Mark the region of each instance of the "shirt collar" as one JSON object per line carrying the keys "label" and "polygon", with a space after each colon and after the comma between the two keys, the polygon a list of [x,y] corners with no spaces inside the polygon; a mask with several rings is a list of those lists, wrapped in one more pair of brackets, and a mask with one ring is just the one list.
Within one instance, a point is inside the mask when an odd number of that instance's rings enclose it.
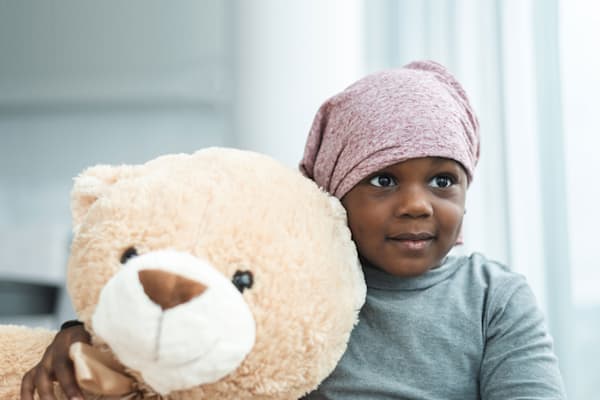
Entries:
{"label": "shirt collar", "polygon": [[435,285],[440,282],[450,277],[458,268],[462,263],[460,261],[463,257],[448,256],[441,266],[430,270],[423,274],[415,277],[398,277],[390,274],[384,271],[368,265],[363,265],[363,269],[365,276],[367,287],[372,288],[388,290],[423,290]]}

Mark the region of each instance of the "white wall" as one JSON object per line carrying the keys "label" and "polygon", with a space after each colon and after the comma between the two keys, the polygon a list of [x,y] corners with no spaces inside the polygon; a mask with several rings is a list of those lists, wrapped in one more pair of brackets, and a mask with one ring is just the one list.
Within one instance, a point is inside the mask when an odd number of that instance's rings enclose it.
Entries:
{"label": "white wall", "polygon": [[[233,146],[264,152],[295,168],[301,156],[304,142],[313,115],[323,100],[363,75],[362,0],[314,0],[292,1],[264,0],[182,0],[175,3],[158,0],[102,1],[59,0],[52,2],[24,0],[0,3],[0,179],[0,279],[42,282],[62,285],[70,231],[69,196],[73,176],[88,166],[100,163],[139,163],[164,153],[189,152],[210,145]],[[63,304],[61,320],[71,311]],[[29,323],[40,324],[39,317]]]}
{"label": "white wall", "polygon": [[600,36],[600,5],[582,0],[562,1],[561,14],[562,89],[564,96],[565,155],[567,168],[569,228],[572,263],[574,302],[579,305],[600,305],[600,262],[597,255],[597,245],[595,241],[595,228],[600,226],[600,211],[598,211],[598,199],[600,199],[600,185],[596,184],[600,170],[600,166],[597,162],[600,145],[600,122],[598,118],[598,93],[600,93],[600,79],[597,74],[600,69],[600,54],[597,50],[596,38]]}
{"label": "white wall", "polygon": [[[232,1],[210,0],[181,0],[175,5],[156,0],[108,1],[97,2],[64,0],[49,2],[24,0],[0,2],[0,183],[0,279],[53,283],[62,286],[70,232],[69,194],[73,176],[88,166],[100,163],[139,163],[163,153],[191,152],[203,146],[232,144],[232,107],[233,79],[231,35]],[[31,323],[49,322],[38,318]]]}
{"label": "white wall", "polygon": [[302,156],[305,139],[316,110],[325,99],[340,91],[364,74],[363,29],[363,2],[359,0],[307,0],[297,1],[263,0],[245,1],[237,1],[235,30],[237,41],[236,74],[237,80],[235,124],[237,145],[274,156],[286,164],[295,168]]}

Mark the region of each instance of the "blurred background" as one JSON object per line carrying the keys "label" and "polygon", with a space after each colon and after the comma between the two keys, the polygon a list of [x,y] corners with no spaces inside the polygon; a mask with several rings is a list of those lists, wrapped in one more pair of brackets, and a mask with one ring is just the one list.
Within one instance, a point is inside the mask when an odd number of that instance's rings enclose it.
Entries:
{"label": "blurred background", "polygon": [[415,59],[434,59],[446,65],[462,81],[480,118],[482,130],[482,157],[468,200],[463,252],[479,251],[505,263],[526,276],[546,314],[571,400],[600,399],[600,263],[595,238],[600,223],[597,151],[600,147],[597,95],[600,91],[600,54],[597,39],[600,35],[600,4],[583,0],[185,0],[170,2],[154,0],[58,0],[50,2],[29,0],[0,0],[0,322],[52,327],[75,316],[63,288],[70,233],[69,193],[73,177],[86,167],[100,163],[140,163],[164,153],[191,152],[205,146],[232,146],[264,152],[295,168],[302,154],[304,141],[315,111],[325,99],[371,71],[403,65]]}

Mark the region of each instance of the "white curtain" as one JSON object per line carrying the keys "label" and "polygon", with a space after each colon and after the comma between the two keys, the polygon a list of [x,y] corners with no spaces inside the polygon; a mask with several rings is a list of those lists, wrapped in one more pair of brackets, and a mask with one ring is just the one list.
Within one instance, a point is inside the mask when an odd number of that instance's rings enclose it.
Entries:
{"label": "white curtain", "polygon": [[[592,265],[600,265],[593,249],[594,226],[600,226],[600,213],[592,212],[600,194],[593,184],[599,170],[582,131],[591,136],[591,126],[581,119],[591,118],[597,106],[582,102],[581,96],[587,85],[595,85],[600,91],[600,80],[593,75],[600,69],[600,56],[595,63],[589,61],[596,49],[581,44],[582,39],[600,36],[600,20],[592,2],[578,1],[561,3],[557,0],[376,0],[366,4],[368,67],[370,71],[402,65],[416,59],[431,59],[441,62],[454,72],[467,91],[480,119],[482,140],[482,157],[472,186],[468,194],[464,252],[478,251],[507,264],[514,270],[525,275],[546,315],[570,398],[580,400],[600,398],[594,373],[600,369],[596,348],[600,347],[600,337],[597,330],[600,322],[599,270]],[[587,6],[587,13],[588,30],[581,28],[579,19]],[[583,64],[589,73],[582,80],[578,74]],[[587,151],[589,158],[578,160],[582,151]],[[583,112],[581,103],[589,105]]]}

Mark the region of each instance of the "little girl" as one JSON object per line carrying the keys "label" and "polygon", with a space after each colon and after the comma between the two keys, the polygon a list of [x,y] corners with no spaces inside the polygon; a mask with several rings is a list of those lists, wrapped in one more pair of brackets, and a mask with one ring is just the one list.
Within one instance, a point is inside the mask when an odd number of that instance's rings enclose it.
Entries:
{"label": "little girl", "polygon": [[322,105],[312,126],[301,165],[302,172],[340,200],[347,210],[350,229],[359,251],[367,283],[367,300],[350,340],[348,349],[335,370],[307,399],[499,399],[564,399],[565,395],[552,342],[532,293],[523,277],[479,254],[462,258],[447,255],[459,241],[465,206],[465,195],[479,157],[479,128],[477,119],[461,86],[445,68],[435,62],[414,62],[402,68],[373,74],[357,82]]}
{"label": "little girl", "polygon": [[[307,399],[445,399],[565,399],[565,394],[551,340],[533,295],[524,278],[479,254],[463,257],[448,256],[449,251],[459,242],[465,207],[465,195],[479,157],[479,126],[475,115],[461,86],[445,68],[435,62],[415,62],[404,67],[367,76],[325,102],[318,111],[308,138],[300,168],[303,173],[340,200],[348,212],[348,222],[362,262],[367,284],[367,300],[343,357],[335,370]],[[52,379],[58,380],[70,399],[80,395],[66,355],[69,345],[76,340],[89,340],[82,328],[75,326],[62,330],[48,349],[42,361],[23,378],[22,399],[32,399],[33,390],[49,399]]]}

